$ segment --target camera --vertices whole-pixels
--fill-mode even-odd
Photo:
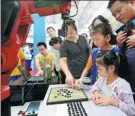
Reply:
[[[133,35],[132,30],[135,30],[135,18],[134,18],[131,20],[126,24],[121,27],[117,30],[116,29],[116,33],[119,33],[121,31],[125,33],[127,33],[126,37]],[[123,48],[126,48],[127,49],[126,43],[127,42],[123,43]]]
[[[58,30],[58,35],[61,36],[66,37],[66,25],[68,21],[73,21],[74,23],[76,22],[72,19],[71,18],[69,15],[69,13],[62,13],[61,16],[62,20],[63,18],[63,23],[61,27],[62,28]]]
[[[129,21],[129,22],[121,27],[117,30],[116,29],[116,33],[119,33],[121,31],[125,33],[127,33],[127,37],[133,35],[132,30],[135,30],[135,18],[133,18],[133,19]]]
[[[62,13],[61,16],[62,19],[65,20],[69,19],[69,13]]]

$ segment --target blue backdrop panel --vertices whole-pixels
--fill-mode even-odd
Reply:
[[[33,44],[34,42],[34,59],[35,57],[39,52],[37,46],[38,42],[45,42],[45,36],[46,38],[45,33],[46,35],[45,30],[45,17],[41,17],[37,14],[34,14],[33,17],[34,21],[33,30],[33,38],[34,36],[33,40],[34,38]],[[35,59],[34,62],[34,71],[37,71],[35,64]]]

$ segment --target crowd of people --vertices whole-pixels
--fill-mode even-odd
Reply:
[[[129,116],[135,116],[135,94],[134,96],[135,90],[135,28],[129,30],[133,31],[130,35],[125,31],[120,31],[116,36],[114,33],[110,25],[109,21],[105,18],[100,15],[94,19],[92,23],[89,27],[89,31],[92,41],[88,41],[87,38],[88,36],[84,33],[81,35],[78,34],[78,31],[76,26],[75,21],[71,20],[67,21],[65,26],[66,30],[66,38],[64,39],[60,37],[56,36],[56,30],[52,27],[47,27],[47,32],[49,36],[49,43],[41,42],[37,43],[37,47],[40,53],[36,55],[35,60],[36,62],[36,66],[38,70],[37,75],[43,75],[46,68],[50,67],[50,69],[58,78],[61,74],[62,79],[62,83],[66,83],[71,87],[77,89],[81,88],[84,78],[88,76],[90,77],[91,83],[93,85],[91,91],[91,99],[95,104],[100,105],[112,105],[118,107]],[[125,25],[127,25],[129,21],[135,19],[135,11],[134,6],[131,0],[113,0],[109,1],[108,8],[116,19],[116,20]],[[93,46],[89,46],[91,42],[93,42]],[[20,75],[18,73],[17,79]]]

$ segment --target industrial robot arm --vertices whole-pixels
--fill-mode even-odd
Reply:
[[[28,0],[30,1],[24,0],[15,1],[9,0],[2,0],[1,5],[3,7],[1,13],[2,11],[2,22],[1,35],[1,59],[1,81],[2,85],[8,85],[8,79],[13,69],[14,69],[18,62],[18,58],[17,55],[19,48],[23,46],[24,45],[30,29],[32,23],[34,23],[34,21],[32,19],[31,14],[38,13],[40,17],[41,16],[45,16],[52,15],[60,13],[68,13],[70,12],[71,4],[71,0],[60,0],[53,2],[55,1],[33,0]]]

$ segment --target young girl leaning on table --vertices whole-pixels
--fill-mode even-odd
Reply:
[[[92,87],[91,90],[92,94],[91,99],[96,105],[104,106],[102,105],[111,105],[115,106],[119,108],[129,116],[134,116],[135,114],[135,104],[133,98],[133,94],[129,83],[125,80],[119,77],[118,76],[119,62],[119,58],[116,53],[115,53],[112,51],[101,51],[97,56],[96,60],[96,64],[97,66],[99,75],[101,76]]]

